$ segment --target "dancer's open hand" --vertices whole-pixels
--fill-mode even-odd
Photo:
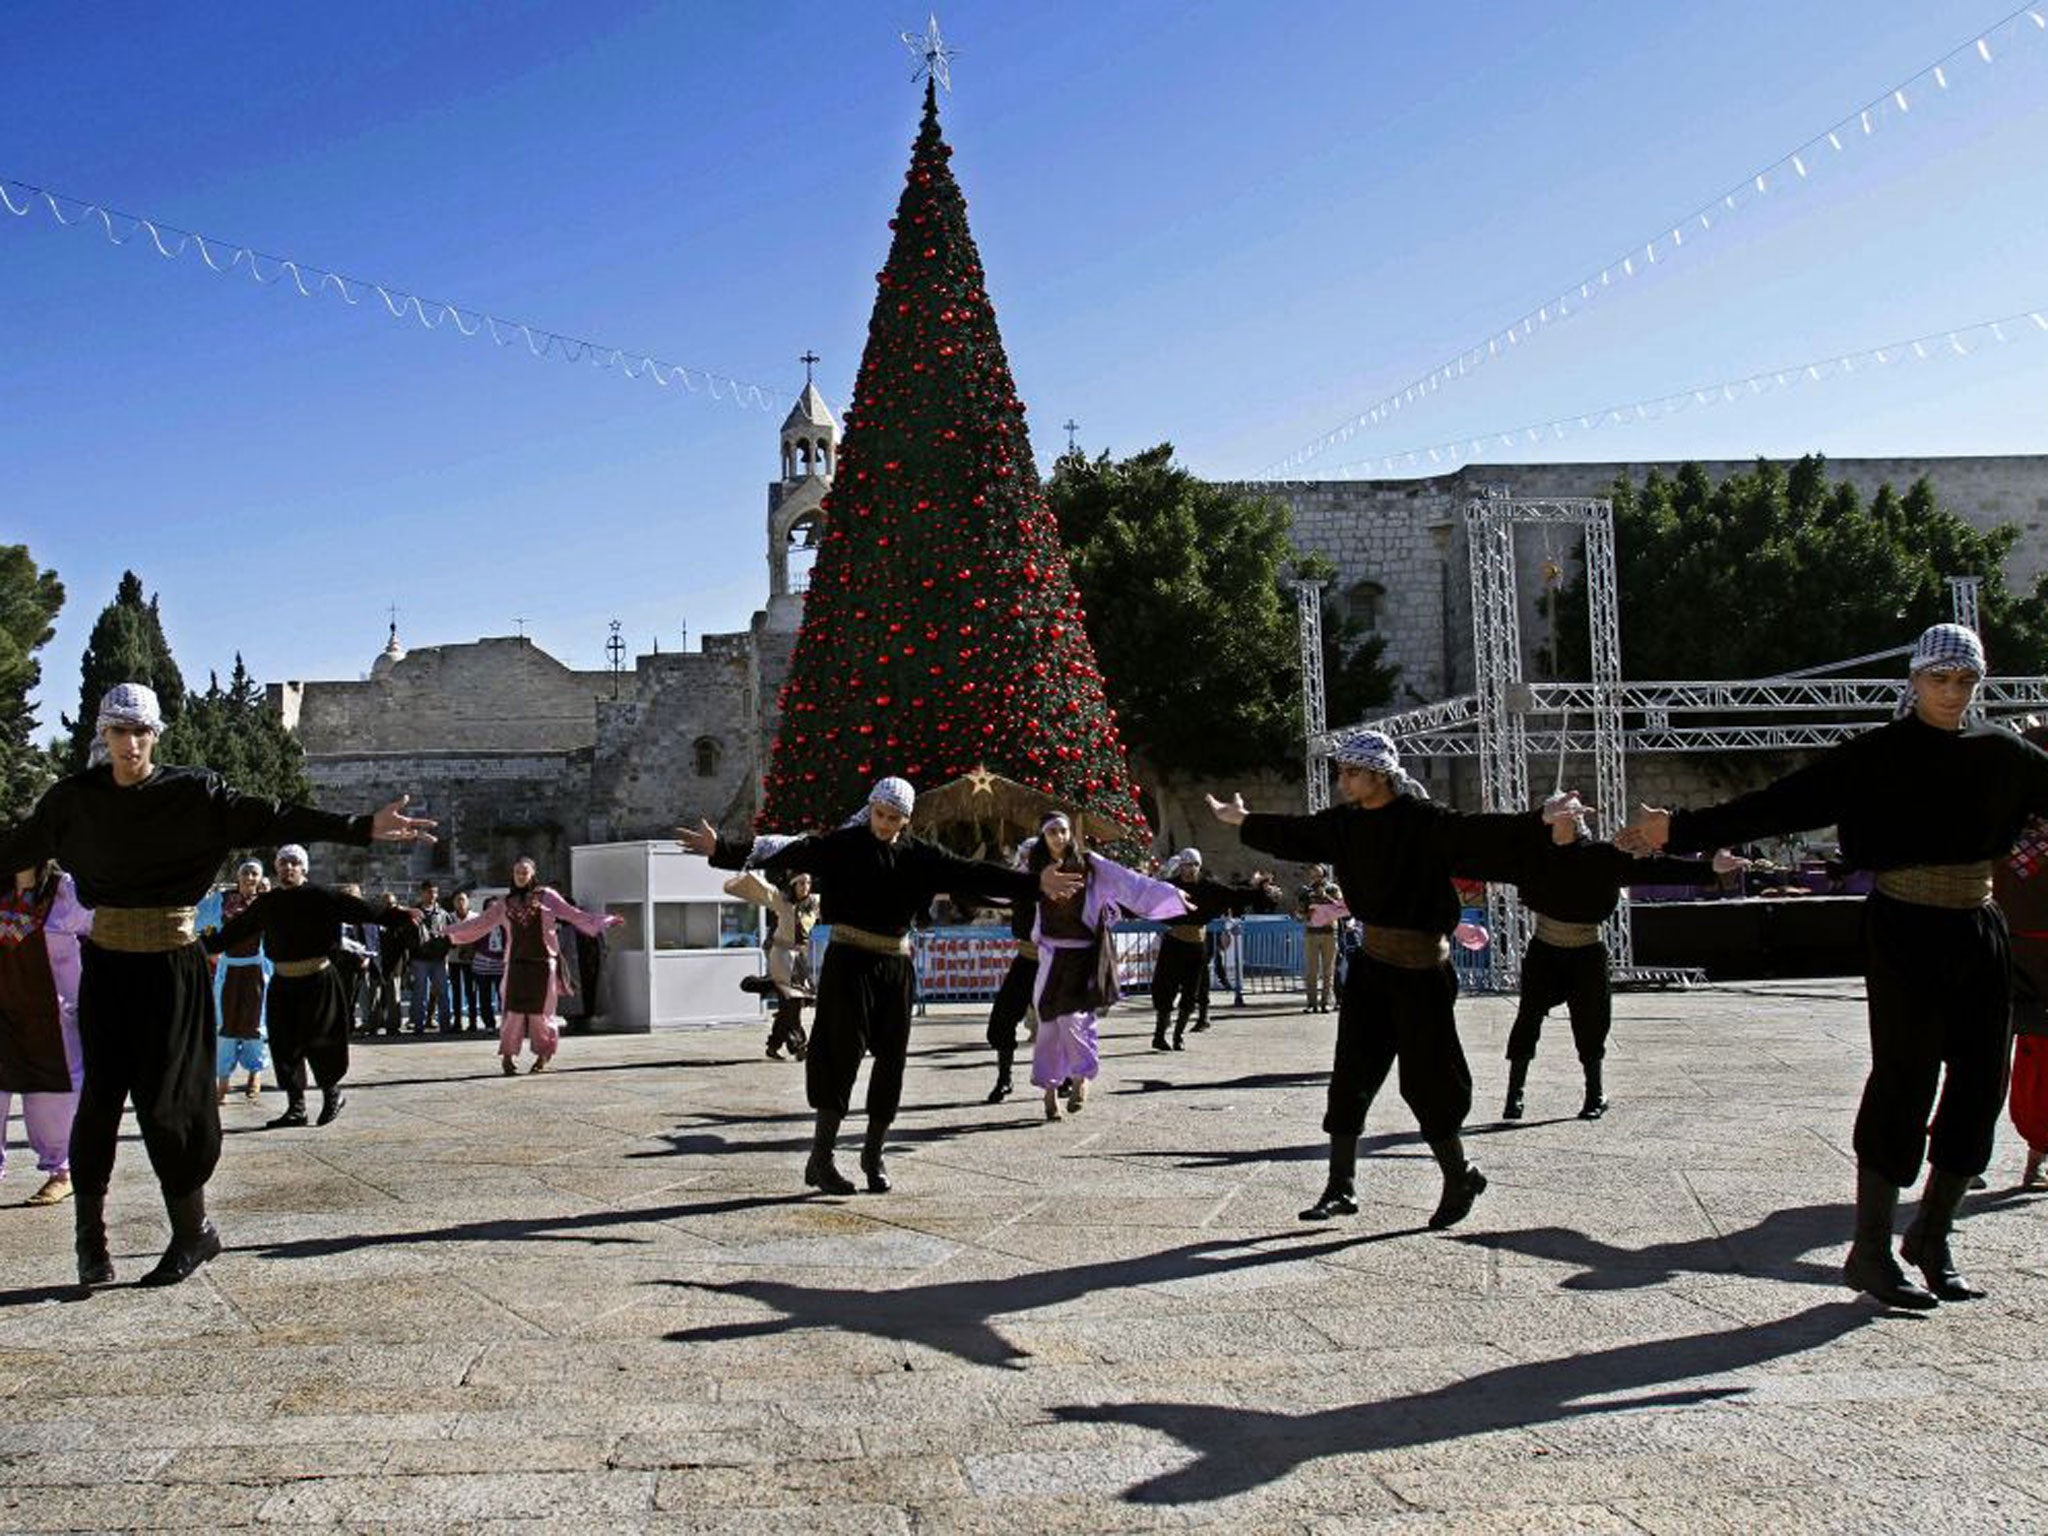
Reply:
[[[717,832],[708,821],[700,817],[697,827],[679,826],[676,830],[678,843],[688,852],[707,857],[715,851],[717,844]]]
[[[1241,825],[1249,814],[1241,794],[1234,794],[1230,802],[1221,801],[1212,795],[1206,796],[1208,805],[1216,819],[1225,824],[1235,826]]]
[[[1630,854],[1643,855],[1661,852],[1668,842],[1671,812],[1666,809],[1642,806],[1634,819],[1615,838],[1615,845]]]
[[[407,816],[404,812],[410,798],[409,794],[401,796],[376,811],[372,817],[371,836],[374,841],[436,842],[431,830],[438,824],[432,819]]]
[[[1747,869],[1752,861],[1748,858],[1737,855],[1726,849],[1716,850],[1712,858],[1712,869],[1715,874],[1720,875]]]
[[[1049,899],[1060,900],[1069,898],[1081,891],[1085,883],[1085,877],[1081,873],[1064,869],[1058,865],[1049,864],[1040,872],[1039,883],[1043,894]]]

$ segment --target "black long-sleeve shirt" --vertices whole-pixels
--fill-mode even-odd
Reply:
[[[1714,879],[1710,862],[1665,856],[1635,857],[1607,842],[1582,838],[1567,844],[1556,844],[1538,815],[1533,815],[1537,832],[1526,854],[1524,869],[1515,881],[1523,903],[1535,912],[1567,923],[1601,923],[1616,910],[1621,890],[1635,884],[1698,885]]]
[[[140,785],[117,786],[110,765],[101,765],[61,779],[47,790],[25,820],[0,837],[0,869],[21,870],[55,857],[74,877],[80,899],[86,906],[119,908],[193,906],[207,893],[224,858],[235,847],[317,841],[368,845],[372,819],[368,814],[351,817],[239,793],[208,769],[158,766]]]
[[[1205,877],[1190,883],[1174,882],[1192,907],[1188,915],[1168,920],[1175,926],[1205,925],[1219,917],[1271,910],[1272,900],[1261,887],[1228,884]]]
[[[413,918],[406,909],[376,907],[361,898],[307,882],[295,887],[277,887],[261,896],[204,940],[208,953],[217,953],[246,939],[262,935],[265,954],[273,961],[302,961],[326,956],[340,946],[342,924],[353,923],[395,928],[412,926]]]
[[[1308,816],[1253,814],[1238,829],[1244,845],[1289,861],[1331,864],[1351,914],[1368,924],[1448,935],[1459,921],[1461,907],[1450,880],[1453,875],[1481,880],[1513,880],[1526,863],[1527,813],[1460,813],[1432,801],[1402,795],[1383,807],[1335,806]]]
[[[1909,715],[1832,748],[1813,762],[1765,787],[1708,809],[1673,811],[1667,847],[1676,852],[1694,852],[1832,825],[1837,826],[1844,863],[1873,872],[1915,865],[1959,864],[2007,856],[2029,815],[2048,815],[2048,755],[1997,725],[1972,724],[1950,733]]]
[[[819,889],[822,923],[850,925],[881,936],[906,936],[914,920],[939,893],[991,901],[1034,902],[1039,890],[1037,877],[1001,864],[963,859],[906,832],[890,843],[881,842],[864,823],[797,839],[757,865],[770,878],[786,879],[802,872],[812,875]],[[715,868],[742,869],[753,840],[720,838],[709,861]]]

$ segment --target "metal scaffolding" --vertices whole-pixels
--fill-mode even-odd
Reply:
[[[1611,504],[1604,500],[1517,499],[1488,486],[1466,508],[1475,668],[1474,692],[1365,722],[1394,738],[1405,758],[1477,758],[1485,811],[1530,809],[1529,760],[1592,757],[1598,828],[1611,838],[1629,819],[1624,762],[1634,753],[1822,748],[1866,731],[1896,712],[1902,684],[1899,678],[1826,678],[1809,675],[1733,681],[1621,681],[1618,598]],[[1524,525],[1567,525],[1582,530],[1591,650],[1591,681],[1532,683],[1524,678],[1514,530]],[[1494,940],[1493,985],[1503,991],[1517,987],[1524,929],[1520,903],[1492,885],[1487,910]],[[1975,707],[1987,717],[2048,709],[2048,677],[1985,677]],[[1700,979],[1698,972],[1635,968],[1628,903],[1623,902],[1605,933],[1618,981],[1646,982]],[[1948,578],[1955,621],[1977,628],[1979,577]],[[1327,745],[1327,735],[1311,738],[1312,754]]]
[[[1330,802],[1327,763],[1327,726],[1321,614],[1321,582],[1297,580],[1292,584],[1296,595],[1306,743],[1305,777],[1307,810],[1312,814],[1327,808]]]

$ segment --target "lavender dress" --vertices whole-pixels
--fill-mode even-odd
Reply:
[[[1040,1020],[1034,1043],[1031,1083],[1040,1088],[1054,1087],[1070,1078],[1093,1081],[1099,1070],[1098,1014],[1118,1000],[1114,956],[1109,931],[1122,913],[1162,920],[1182,916],[1188,909],[1176,885],[1149,878],[1090,852],[1084,893],[1060,903],[1041,898],[1035,937],[1040,953],[1034,997]]]

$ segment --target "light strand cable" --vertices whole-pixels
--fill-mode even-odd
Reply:
[[[1262,478],[1280,479],[1368,428],[1375,427],[1495,359],[1518,349],[1538,331],[1568,319],[1601,295],[1684,247],[1688,228],[1695,239],[1717,228],[1717,221],[1768,194],[1774,186],[1807,181],[1823,149],[1837,155],[1858,138],[1874,138],[1879,122],[1909,116],[1911,98],[1930,82],[1944,93],[1950,88],[1949,66],[1971,55],[1987,66],[1997,57],[1991,42],[2007,32],[2025,36],[2048,31],[2048,5],[2029,3],[1877,95],[1829,127],[1731,185],[1726,191],[1676,220],[1655,237],[1633,244],[1621,255],[1509,324],[1367,407],[1362,412],[1262,471]]]
[[[0,207],[26,220],[40,203],[60,226],[71,228],[97,222],[109,243],[122,248],[144,233],[159,256],[175,262],[194,249],[208,270],[226,276],[243,266],[260,286],[274,286],[288,276],[300,297],[314,298],[332,291],[353,308],[374,293],[394,320],[413,316],[429,331],[449,325],[465,339],[486,332],[502,348],[522,340],[533,358],[555,357],[618,372],[628,379],[649,379],[666,389],[680,382],[686,391],[751,409],[772,410],[791,397],[786,392],[698,367],[667,362],[641,351],[615,347],[450,301],[426,298],[394,285],[363,279],[111,207],[14,178],[0,177]]]
[[[1325,479],[1360,478],[1362,470],[1396,474],[1400,468],[1449,467],[1481,459],[1497,448],[1518,449],[1609,426],[1620,426],[1670,416],[1688,408],[1723,403],[1855,374],[1866,369],[1955,357],[1969,357],[1997,346],[2048,335],[2048,306],[1933,332],[1918,337],[1754,373],[1738,378],[1683,389],[1652,398],[1570,414],[1506,429],[1461,435],[1454,440],[1391,452],[1334,466]],[[1280,485],[1314,483],[1298,476],[1292,480],[1254,480],[1241,483]]]

